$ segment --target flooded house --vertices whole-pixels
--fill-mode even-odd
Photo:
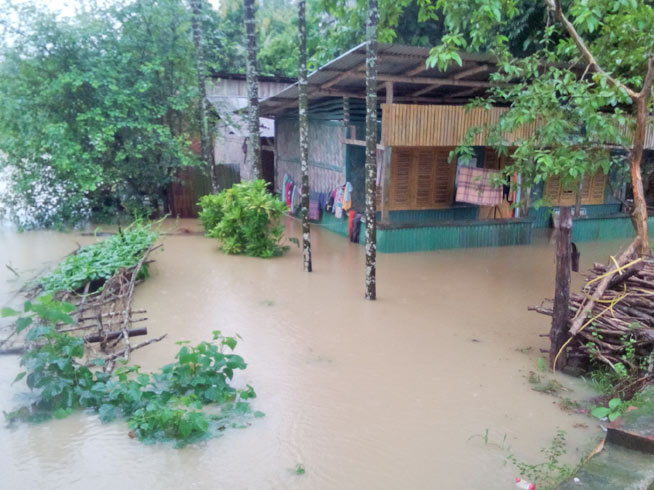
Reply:
[[[426,67],[429,48],[380,44],[378,54],[379,107],[378,111],[379,137],[377,148],[377,249],[381,252],[402,252],[466,247],[482,247],[530,244],[533,229],[551,226],[559,205],[575,205],[577,193],[566,189],[555,179],[530,189],[493,187],[490,182],[510,160],[484,144],[482,133],[475,137],[474,158],[451,162],[450,155],[469,128],[497,121],[506,107],[467,110],[464,106],[471,98],[483,96],[490,86],[489,76],[496,69],[492,56],[462,53],[462,66],[450,66],[446,71]],[[365,44],[361,44],[309,75],[309,174],[311,193],[310,217],[321,225],[354,241],[363,242],[363,228],[360,223],[364,208],[365,118]],[[293,84],[262,101],[262,115],[275,120],[274,159],[274,188],[295,212],[299,207],[299,193],[295,189],[300,180],[299,137],[297,110],[298,86]],[[584,179],[580,188],[581,206],[573,237],[577,241],[630,236],[633,232],[629,217],[621,211],[624,185],[610,185],[613,177],[600,173]],[[523,127],[515,134],[504,135],[508,144],[534,128]],[[530,204],[542,198],[552,205],[535,208]],[[654,148],[654,132],[650,126],[647,148]],[[343,193],[342,205],[333,205],[332,200]],[[519,184],[520,175],[514,175],[515,182]]]

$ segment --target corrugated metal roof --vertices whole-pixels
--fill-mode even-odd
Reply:
[[[460,53],[464,66],[452,65],[445,72],[436,68],[426,69],[425,64],[430,52],[430,48],[380,43],[378,47],[378,74],[382,82],[384,77],[400,77],[400,80],[394,80],[394,95],[399,98],[411,97],[412,93],[430,85],[429,78],[439,82],[443,79],[448,79],[474,66],[488,65],[488,70],[462,76],[460,81],[484,82],[488,79],[488,75],[494,68],[494,57],[487,55]],[[310,98],[317,99],[348,94],[361,98],[365,92],[365,79],[362,72],[358,74],[357,67],[365,70],[365,42],[329,62],[310,74],[308,78]],[[263,100],[261,106],[262,114],[274,116],[282,112],[298,98],[298,87],[297,82],[276,94]],[[456,97],[456,93],[463,93],[462,87],[451,88],[464,83],[459,82],[435,87],[422,97],[437,99],[446,96]],[[462,102],[473,96],[483,93],[485,88],[480,87],[477,93],[469,93]],[[415,78],[411,80],[406,80],[407,75]],[[473,92],[469,87],[467,92]]]

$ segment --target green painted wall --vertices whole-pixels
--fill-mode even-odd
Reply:
[[[476,221],[467,223],[430,226],[411,228],[389,229],[379,229],[377,233],[377,251],[385,253],[395,253],[460,248],[489,247],[515,245],[525,245],[531,243],[531,222],[527,220],[514,220],[510,221]]]
[[[572,232],[572,240],[576,242],[583,242],[622,238],[631,238],[635,236],[635,231],[630,218],[626,215],[619,215],[610,217],[578,219],[574,221]],[[654,236],[654,217],[648,219],[649,233]]]
[[[397,253],[457,248],[485,247],[529,244],[531,240],[531,222],[527,220],[498,221],[493,222],[485,221],[470,221],[456,225],[452,223],[430,226],[384,228],[380,226],[377,230],[377,250],[382,253]],[[344,237],[348,238],[348,219],[336,219],[331,213],[324,213],[318,225]],[[365,240],[364,226],[362,222],[358,243],[363,244]]]
[[[546,228],[551,227],[551,220],[552,212],[555,207],[542,206],[537,209],[533,208],[529,208],[529,218],[533,220],[533,224],[534,228]],[[614,215],[620,212],[621,204],[619,203],[611,203],[613,204],[590,205],[583,205],[582,208],[586,209],[587,215],[589,218],[593,218],[603,216],[609,216]]]

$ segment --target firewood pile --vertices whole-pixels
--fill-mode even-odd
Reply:
[[[584,367],[591,361],[603,363],[613,370],[620,370],[619,364],[643,383],[654,376],[654,259],[650,257],[639,257],[637,252],[639,243],[637,238],[617,259],[612,257],[608,264],[595,263],[590,271],[585,285],[581,292],[571,295],[569,305],[569,338],[557,355],[564,360],[563,364]],[[552,316],[552,306],[543,305],[529,309]]]
[[[83,337],[86,347],[86,361],[89,366],[96,365],[99,358],[105,362],[101,363],[105,371],[113,370],[116,360],[123,359],[128,360],[131,352],[162,340],[167,334],[136,344],[131,343],[130,337],[147,335],[147,328],[139,326],[147,320],[146,310],[132,308],[134,288],[140,282],[139,273],[145,264],[153,262],[149,259],[150,253],[161,246],[147,247],[138,263],[131,267],[121,269],[102,284],[94,284],[88,281],[79,291],[62,291],[55,294],[54,299],[71,303],[76,307],[70,314],[75,324],[61,323],[56,324],[57,331]],[[19,354],[29,347],[28,343],[17,340],[20,336],[13,329],[0,343],[0,354]],[[37,285],[29,288],[24,292],[29,299],[41,295],[41,287]]]

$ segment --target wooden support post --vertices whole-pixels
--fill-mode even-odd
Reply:
[[[345,128],[345,138],[349,138],[348,132],[350,124],[350,99],[347,97],[343,97],[343,124]]]
[[[549,335],[550,339],[549,362],[552,369],[561,369],[567,364],[565,355],[559,356],[555,366],[555,360],[559,351],[569,336],[568,326],[569,320],[569,307],[571,268],[571,239],[572,223],[571,208],[567,206],[561,206],[559,214],[559,224],[556,255],[556,266],[555,289],[551,328]]]
[[[385,94],[386,98],[385,103],[388,104],[392,104],[393,102],[393,83],[392,81],[389,81],[385,82]]]
[[[382,194],[381,205],[381,224],[390,224],[389,208],[390,204],[390,184],[391,162],[391,157],[392,147],[387,146],[384,148],[383,159],[383,163],[381,187]]]

